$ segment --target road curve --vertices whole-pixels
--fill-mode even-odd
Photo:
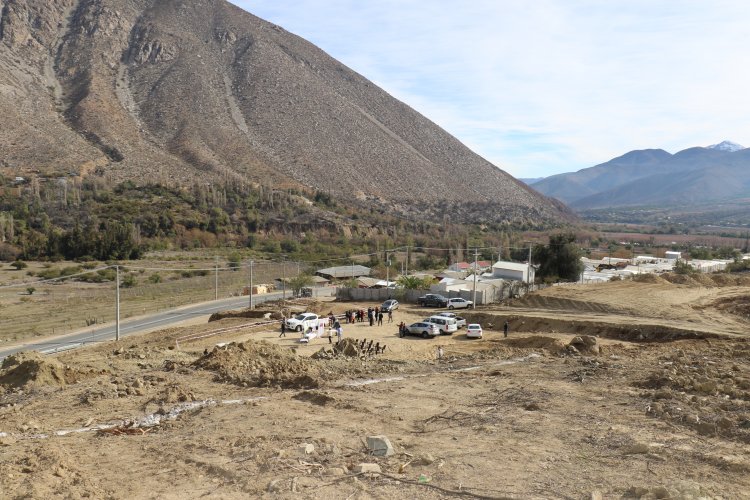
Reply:
[[[129,320],[120,320],[120,334],[121,338],[171,326],[197,317],[210,315],[223,310],[247,308],[249,301],[249,297],[243,296],[185,306]],[[114,340],[116,335],[116,325],[113,323],[108,325],[84,330],[64,335],[16,345],[0,350],[0,360],[15,353],[34,350],[43,354],[49,354],[77,348],[91,343]],[[281,299],[283,291],[253,296],[254,304]],[[287,298],[292,295],[287,291]]]

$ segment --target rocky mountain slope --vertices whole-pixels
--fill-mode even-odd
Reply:
[[[633,151],[603,164],[576,172],[555,175],[532,184],[533,188],[549,196],[555,197],[576,208],[580,209],[650,205],[667,206],[735,200],[748,197],[750,193],[750,150],[726,141],[713,146],[688,148],[673,155],[661,149]]]
[[[469,220],[550,221],[570,217],[564,206],[535,192],[469,150],[441,128],[306,41],[221,0],[0,0],[0,157],[0,166],[6,175],[102,175],[117,180],[179,184],[236,180],[274,186],[321,190],[345,200],[433,218],[443,217],[444,206],[472,202],[471,209],[456,210]]]

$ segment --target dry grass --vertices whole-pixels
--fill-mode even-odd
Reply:
[[[7,264],[0,267],[0,285],[18,285],[8,288],[0,288],[0,342],[16,342],[38,337],[63,334],[78,330],[94,324],[105,324],[115,321],[115,284],[111,281],[100,283],[85,283],[67,280],[53,283],[27,285],[35,287],[32,295],[28,293],[26,284],[41,279],[28,274],[55,268],[62,268],[77,265],[71,261],[52,264],[30,263],[27,269],[18,272]],[[214,300],[216,292],[214,271],[208,271],[205,276],[185,277],[180,270],[168,271],[140,270],[134,268],[209,269],[215,265],[212,257],[204,259],[164,261],[150,260],[122,263],[135,278],[135,286],[120,289],[120,315],[121,319],[157,312],[193,303]],[[218,274],[218,297],[223,298],[240,295],[243,288],[249,284],[249,274],[247,269],[242,268],[236,271],[220,270]],[[254,283],[272,283],[273,279],[282,275],[279,263],[259,263],[254,269]],[[157,273],[162,281],[154,284],[149,278]],[[296,266],[287,266],[289,275],[296,271]],[[221,262],[219,267],[225,267],[227,262]]]

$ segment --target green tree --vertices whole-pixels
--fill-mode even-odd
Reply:
[[[571,233],[559,233],[550,236],[548,245],[537,245],[533,248],[532,257],[532,262],[539,265],[535,279],[549,282],[558,280],[577,281],[583,269],[583,265],[581,261],[582,251],[575,242],[576,236]]]
[[[240,267],[241,263],[241,255],[237,252],[233,252],[229,255],[228,260],[229,268],[233,270],[233,271],[237,271]]]
[[[432,283],[432,280],[429,278],[421,278],[416,276],[410,275],[399,277],[397,282],[402,288],[407,289],[413,289],[417,290],[428,289]]]
[[[312,286],[314,282],[311,274],[306,273],[302,273],[297,276],[292,278],[288,280],[288,283],[291,288],[293,292],[294,296],[299,296],[302,289],[303,288]]]

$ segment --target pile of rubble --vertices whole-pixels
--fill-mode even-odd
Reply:
[[[4,386],[9,389],[19,388],[27,386],[63,386],[74,383],[83,378],[86,374],[63,364],[53,358],[49,358],[32,351],[11,355],[4,359],[0,368],[0,386]]]
[[[677,349],[674,353],[659,359],[659,364],[647,377],[635,385],[647,391],[643,394],[649,401],[646,406],[646,413],[656,418],[693,428],[701,435],[716,435],[750,444],[750,379],[747,375],[749,346],[739,349],[728,349],[717,344],[698,352],[693,352]],[[733,358],[728,370],[723,369],[719,359],[729,360]]]
[[[263,341],[258,342],[248,341],[241,343],[233,343],[220,347],[215,347],[212,351],[205,354],[192,364],[197,368],[215,372],[219,380],[231,382],[239,385],[246,386],[313,388],[318,387],[318,367],[311,359],[298,356],[292,351]]]
[[[333,344],[330,348],[322,347],[319,351],[312,355],[312,359],[333,359],[339,357],[358,358],[362,359],[378,355],[384,353],[387,346],[374,341],[365,339],[359,340],[347,338]]]

